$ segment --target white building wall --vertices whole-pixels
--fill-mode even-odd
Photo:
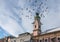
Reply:
[[[12,41],[10,42],[14,42],[15,39],[16,41],[17,42],[30,42],[31,36],[32,35],[22,35],[18,37],[10,40]]]

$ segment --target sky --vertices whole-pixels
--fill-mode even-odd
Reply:
[[[0,39],[5,37],[9,35],[11,35],[1,27],[0,28]]]
[[[26,32],[28,32],[32,33],[32,31],[34,28],[32,23],[34,22],[34,17],[36,12],[38,12],[40,17],[41,17],[41,24],[42,22],[41,28],[42,32],[43,32],[50,29],[55,28],[59,28],[60,26],[60,0],[0,0],[0,28],[1,26],[0,30],[1,28],[0,34],[1,35],[2,35],[4,34],[1,34],[2,32],[7,35],[4,35],[5,36],[10,34],[17,37],[19,33],[20,34]],[[6,31],[8,33],[5,33]],[[4,30],[5,32],[3,32]],[[2,31],[2,29],[3,29],[3,30]],[[0,36],[1,37],[3,36]]]

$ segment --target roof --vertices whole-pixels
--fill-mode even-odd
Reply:
[[[45,31],[38,35],[40,36],[47,35],[47,34],[51,34],[60,33],[60,28],[52,28],[54,29],[50,29]]]
[[[29,35],[31,34],[27,32],[25,33],[19,34],[19,36],[25,35],[25,34]]]
[[[51,34],[60,33],[60,29],[59,31],[57,31],[46,33],[40,35],[44,35]]]
[[[43,32],[41,33],[43,34],[55,32],[60,31],[60,28],[57,27],[57,28],[50,29]]]
[[[16,38],[13,36],[8,36],[5,38]]]

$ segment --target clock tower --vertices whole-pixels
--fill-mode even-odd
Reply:
[[[37,14],[36,12],[36,16],[34,18],[33,27],[34,25],[33,36],[37,36],[41,34],[41,24],[40,19],[41,19],[38,12]]]

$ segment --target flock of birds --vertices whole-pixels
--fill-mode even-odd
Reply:
[[[28,11],[28,13],[30,13],[30,14],[25,15],[26,18],[28,18],[28,19],[32,19],[32,17],[34,17],[35,14],[32,13],[38,12],[39,13],[40,17],[46,17],[44,16],[44,12],[48,13],[48,6],[47,6],[47,2],[48,0],[44,0],[43,2],[42,0],[34,0],[34,1],[33,0],[29,0],[29,3],[32,3],[28,5],[28,7],[25,7],[25,8],[21,8],[21,11],[25,10]],[[20,21],[17,21],[19,23],[22,20],[23,17],[21,18],[21,17],[19,17],[19,15],[15,14],[18,18]],[[22,16],[25,14],[23,12],[20,12],[20,15],[22,15]],[[10,17],[15,19],[14,17],[10,16]],[[4,32],[5,34],[8,34]],[[33,1],[33,2],[32,2]],[[38,2],[39,2],[39,3]],[[17,19],[17,18],[16,18]]]
[[[40,17],[46,17],[44,16],[44,12],[46,12],[46,15],[48,13],[48,6],[47,6],[47,2],[48,0],[41,1],[40,3],[38,3],[38,0],[35,0],[34,3],[31,4],[30,7],[27,7],[25,8],[27,12],[28,11],[30,13],[31,13],[30,16],[29,16],[29,14],[25,16],[26,17],[30,19],[33,19],[28,17],[32,17],[34,15],[32,14],[33,12],[38,12],[40,14]],[[24,15],[24,13],[21,13],[21,15]],[[21,8],[22,11],[25,9]],[[32,0],[29,0],[30,3]],[[30,10],[30,8],[32,9]],[[32,8],[32,7],[34,7]],[[37,3],[38,3],[38,4]]]

